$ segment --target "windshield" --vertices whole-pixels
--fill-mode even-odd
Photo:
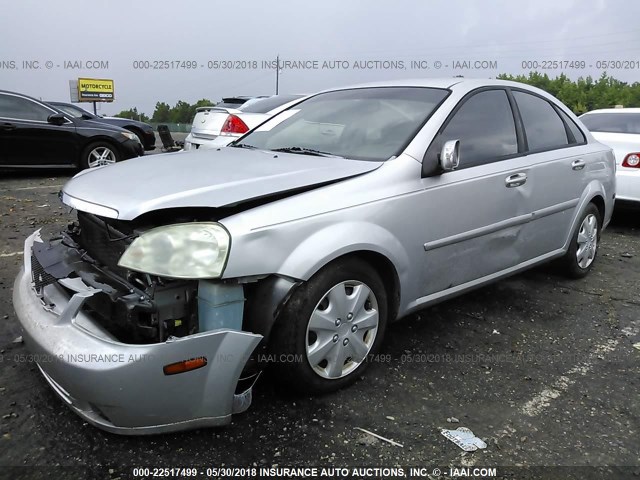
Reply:
[[[441,89],[413,87],[378,87],[336,91],[316,95],[279,114],[239,140],[238,146],[306,154],[324,154],[362,160],[383,161],[400,154],[419,129],[449,92]]]
[[[590,131],[599,132],[627,133],[636,134],[640,134],[640,113],[598,113],[586,114],[580,117],[580,119]]]

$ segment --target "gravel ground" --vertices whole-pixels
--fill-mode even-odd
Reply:
[[[132,466],[302,466],[412,465],[428,467],[498,467],[498,474],[510,471],[509,466],[566,466],[575,468],[544,470],[541,478],[579,474],[577,478],[601,478],[596,469],[575,467],[610,466],[607,478],[640,478],[640,351],[632,346],[640,341],[639,299],[636,291],[640,274],[640,221],[635,213],[617,214],[608,230],[603,234],[599,258],[590,276],[578,281],[565,280],[547,265],[425,310],[391,325],[379,362],[373,362],[363,380],[348,389],[319,398],[293,397],[274,389],[265,377],[258,383],[252,407],[226,427],[159,436],[130,438],[107,434],[81,421],[49,388],[33,363],[19,361],[26,347],[13,341],[20,333],[11,300],[12,282],[21,264],[23,239],[33,230],[47,224],[63,225],[71,219],[59,202],[56,194],[69,175],[50,171],[42,174],[3,174],[0,180],[0,461],[4,478],[51,478],[51,466],[79,467],[55,472],[89,478],[84,466],[111,467],[95,476],[126,478]],[[467,454],[440,434],[441,428],[468,427],[488,444],[486,449]],[[374,438],[354,428],[362,427],[401,444],[402,448]],[[539,478],[531,471],[516,471],[515,478]],[[39,465],[40,469],[8,468]]]

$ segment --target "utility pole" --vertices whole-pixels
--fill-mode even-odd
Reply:
[[[279,91],[279,69],[280,71],[279,64],[279,55],[277,55],[276,64],[276,83],[275,94],[278,95]]]

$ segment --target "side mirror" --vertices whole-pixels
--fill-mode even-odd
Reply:
[[[56,113],[49,115],[47,119],[48,123],[55,125],[61,125],[65,123],[66,119],[64,115],[60,113]]]
[[[459,165],[460,149],[460,141],[456,139],[445,142],[442,148],[439,159],[439,163],[441,168],[443,172],[451,171],[455,170]]]

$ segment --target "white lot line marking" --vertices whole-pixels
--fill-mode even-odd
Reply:
[[[619,340],[608,339],[606,343],[596,346],[589,359],[577,365],[558,378],[550,387],[546,388],[530,400],[520,409],[520,413],[532,417],[538,416],[550,405],[553,400],[557,398],[576,382],[575,376],[585,376],[590,373],[594,366],[593,361],[602,356],[615,350],[619,343]],[[470,455],[465,452],[459,458],[461,466],[468,467],[475,466],[479,457]],[[502,431],[493,437],[497,440],[500,440],[509,434],[510,427],[506,426]],[[489,449],[494,444],[487,442]]]
[[[558,378],[551,387],[545,389],[525,404],[521,409],[521,413],[532,417],[538,415],[549,406],[552,401],[557,398],[571,386],[576,382],[575,375],[586,376],[593,368],[593,362],[590,359],[577,365]],[[598,345],[591,356],[592,358],[596,358],[612,351],[617,347],[619,340],[608,340],[606,344]]]
[[[22,187],[11,189],[6,189],[0,190],[0,192],[5,192],[20,191],[24,190],[43,189],[48,189],[46,188],[53,189],[60,188],[65,185],[61,184],[59,185],[50,185],[40,186]]]
[[[16,256],[17,255],[23,255],[23,253],[24,252],[20,251],[19,252],[5,253],[0,254],[0,258]]]

